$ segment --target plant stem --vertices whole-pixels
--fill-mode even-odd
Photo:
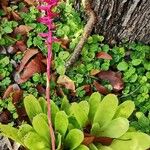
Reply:
[[[47,65],[47,81],[46,92],[46,96],[48,108],[47,112],[48,118],[49,127],[50,131],[51,143],[52,150],[55,150],[55,138],[54,131],[52,126],[51,115],[51,110],[50,95],[50,75],[51,61],[52,53],[51,49],[52,49],[51,43],[48,43],[48,50]]]

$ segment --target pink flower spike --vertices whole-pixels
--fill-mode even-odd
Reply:
[[[47,38],[48,37],[48,33],[39,33],[38,35],[44,38]]]
[[[49,4],[56,2],[58,2],[58,0],[42,0],[45,2]]]
[[[54,13],[50,11],[47,11],[47,15],[52,18],[59,16],[59,14],[58,13]]]
[[[45,41],[49,44],[52,44],[53,41],[51,36],[48,36],[47,40]]]
[[[52,41],[55,42],[62,42],[60,40],[56,38],[52,38]]]
[[[51,140],[51,148],[52,150],[56,150],[55,137],[54,129],[53,128],[51,118],[51,107],[50,92],[50,88],[51,68],[52,50],[52,43],[60,40],[57,39],[52,37],[52,29],[56,28],[53,22],[53,18],[59,15],[52,11],[52,9],[58,4],[58,0],[37,0],[40,2],[44,2],[43,3],[44,4],[38,7],[39,11],[44,11],[44,17],[38,18],[37,20],[42,23],[48,26],[48,32],[46,33],[40,33],[39,35],[44,38],[46,38],[45,42],[47,45],[48,52],[47,57],[47,78],[46,93],[47,105],[48,111],[47,109],[48,121]]]
[[[49,5],[44,5],[36,7],[40,10],[45,10],[46,11],[50,10],[51,6]]]
[[[38,19],[38,21],[44,24],[48,25],[52,23],[52,19],[51,19],[48,17],[42,17]]]

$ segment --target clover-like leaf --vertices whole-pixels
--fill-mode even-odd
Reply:
[[[66,137],[64,145],[66,147],[64,148],[68,150],[71,149],[72,150],[78,147],[82,142],[84,138],[84,135],[82,131],[77,129],[73,129],[71,130],[70,130]]]
[[[92,122],[96,123],[99,123],[100,127],[104,127],[108,125],[112,119],[116,111],[118,105],[118,101],[117,97],[113,94],[108,94],[108,95],[104,97],[104,98],[101,102],[98,108],[97,109],[97,110],[94,117],[94,121]]]

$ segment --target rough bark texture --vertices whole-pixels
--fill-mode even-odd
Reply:
[[[91,4],[97,15],[97,23],[95,29],[95,33],[99,33],[104,35],[106,39],[109,43],[113,44],[117,43],[121,41],[140,41],[144,43],[150,43],[150,0],[92,0]],[[79,9],[79,0],[76,0],[75,6]]]

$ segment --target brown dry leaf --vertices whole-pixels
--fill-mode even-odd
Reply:
[[[11,122],[11,115],[9,111],[7,110],[3,110],[5,111],[0,112],[0,123],[7,124],[10,122]]]
[[[123,89],[124,87],[123,78],[122,80],[121,73],[112,71],[101,71],[98,75],[99,78],[103,80],[108,80],[112,86],[115,92],[116,91],[117,92]]]
[[[65,49],[67,49],[69,46],[70,40],[67,38],[63,38],[59,39],[59,40],[61,44],[61,47]]]
[[[11,93],[15,92],[16,91],[20,90],[20,88],[17,84],[13,84],[9,86],[8,87],[4,93],[3,98],[4,99],[9,97]]]
[[[12,10],[11,14],[14,20],[17,21],[21,20],[21,18],[19,14],[17,12],[13,11]]]
[[[108,89],[107,88],[103,86],[99,83],[96,81],[95,82],[94,80],[93,85],[99,93],[107,95],[105,94],[108,94]]]
[[[24,107],[16,107],[19,120],[21,121],[25,121],[29,122],[29,121],[26,111]]]
[[[14,105],[18,104],[22,99],[23,97],[23,92],[20,88],[20,90],[16,90],[16,91],[12,93],[12,100]]]
[[[7,54],[6,48],[2,46],[0,46],[0,54]]]
[[[36,0],[24,0],[24,2],[25,2],[29,5],[36,5]]]
[[[0,5],[3,7],[7,7],[9,2],[9,0],[0,0]]]
[[[27,47],[24,41],[17,41],[14,46],[15,48],[15,49],[19,50],[23,52],[27,49]]]
[[[30,61],[25,67],[21,73],[15,75],[18,75],[18,78],[16,78],[16,82],[19,84],[26,82],[29,78],[33,76],[33,74],[38,73],[45,72],[45,68],[46,69],[44,64],[43,64],[41,60],[43,59],[43,58],[42,54],[38,53],[35,58]]]
[[[91,69],[90,75],[93,76],[97,75],[100,71],[99,69],[93,69],[92,71]]]
[[[57,83],[63,86],[67,89],[72,90],[74,93],[75,91],[75,86],[74,81],[71,80],[68,76],[64,75],[61,76],[60,75],[57,81]]]
[[[38,53],[38,49],[28,49],[25,53],[25,54],[22,60],[21,59],[21,64],[20,64],[18,72],[20,73],[24,68],[25,66],[32,57]]]
[[[112,60],[112,56],[105,52],[101,52],[97,53],[96,57],[99,58],[103,59]]]
[[[13,46],[9,46],[8,48],[7,46],[7,51],[9,54],[13,54],[17,52],[17,51]]]
[[[91,92],[91,85],[87,85],[89,84],[85,85],[84,84],[83,88],[86,92],[87,93]]]
[[[22,100],[23,92],[19,87],[17,84],[12,84],[14,85],[10,85],[6,90],[3,96],[3,99],[8,98],[10,95],[12,97],[12,101],[14,105],[15,105],[21,101]]]
[[[56,92],[58,96],[62,97],[66,96],[65,95],[62,88],[61,88],[59,84],[56,89]]]
[[[41,95],[46,93],[46,91],[44,87],[40,84],[39,83],[36,87],[37,90],[40,95],[41,93]]]
[[[30,31],[32,30],[32,27],[25,25],[20,25],[20,26],[15,28],[14,30],[14,34],[18,34],[25,35]]]

